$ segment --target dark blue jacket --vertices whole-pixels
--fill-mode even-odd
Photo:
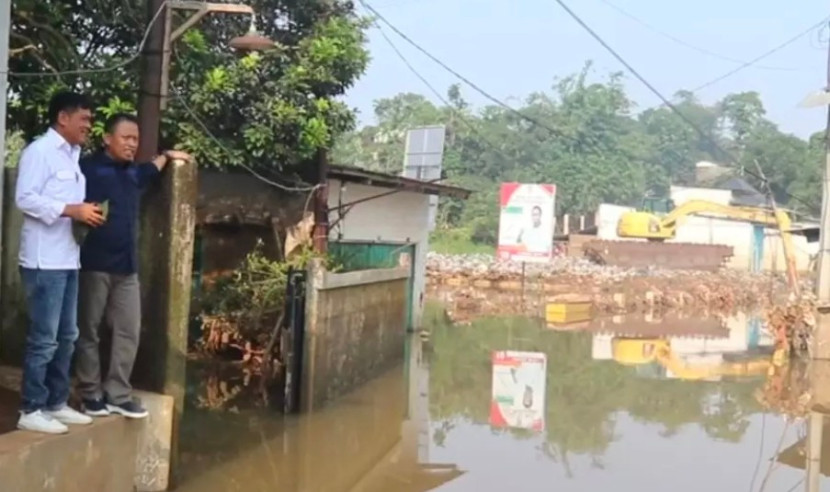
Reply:
[[[140,196],[145,187],[160,174],[158,168],[152,163],[137,164],[117,162],[102,151],[83,158],[80,163],[81,169],[86,178],[86,202],[100,203],[109,200],[109,208],[107,220],[101,227],[91,229],[81,245],[81,270],[92,271],[114,274],[127,275],[137,273],[137,240]]]

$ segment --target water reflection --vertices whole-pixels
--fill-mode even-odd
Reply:
[[[406,363],[329,408],[310,416],[287,419],[244,401],[244,389],[222,406],[199,406],[199,394],[192,394],[185,420],[182,448],[186,492],[282,490],[291,491],[472,491],[519,490],[596,491],[807,490],[805,473],[809,444],[830,439],[828,425],[811,442],[808,435],[806,398],[811,393],[804,366],[783,363],[771,353],[772,344],[757,319],[750,316],[702,319],[679,318],[598,320],[578,326],[546,326],[525,318],[480,319],[466,326],[452,326],[439,310],[430,315],[431,338],[424,352],[412,341]],[[830,450],[820,460],[822,475],[830,469]],[[816,483],[830,487],[828,479],[818,477]],[[515,358],[529,357],[527,367]]]

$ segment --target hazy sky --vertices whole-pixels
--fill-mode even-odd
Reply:
[[[555,78],[579,71],[586,60],[593,60],[597,76],[625,69],[552,0],[366,0],[384,17],[432,54],[493,95],[516,107],[531,92],[550,89]],[[654,0],[569,0],[567,4],[667,97],[678,90],[695,88],[778,46],[830,15],[828,0],[695,0],[658,1]],[[826,117],[822,109],[801,109],[796,106],[806,94],[826,85],[826,48],[830,32],[826,26],[811,32],[769,57],[698,93],[703,102],[712,102],[730,92],[755,90],[761,94],[770,118],[786,131],[805,136],[824,127]],[[417,92],[435,99],[421,81],[414,77],[375,29],[370,32],[371,63],[365,75],[347,95],[347,102],[359,109],[361,122],[372,122],[372,101],[402,92]],[[458,80],[387,29],[389,36],[420,73],[443,93]],[[625,85],[641,109],[654,105],[660,101],[630,74]],[[706,54],[667,38],[614,9],[610,4],[622,9],[659,31],[718,56]],[[465,98],[478,106],[488,101],[466,85],[462,87]],[[735,63],[718,57],[740,60]]]

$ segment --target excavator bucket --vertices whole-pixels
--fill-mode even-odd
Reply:
[[[586,242],[583,246],[583,252],[586,257],[598,264],[628,268],[647,268],[652,267],[673,270],[687,270],[716,271],[723,267],[733,254],[732,246],[683,243],[650,242],[630,241],[604,240],[596,239]]]

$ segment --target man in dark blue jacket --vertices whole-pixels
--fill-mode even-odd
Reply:
[[[126,114],[115,114],[105,122],[104,146],[102,150],[81,160],[81,170],[86,178],[86,202],[108,205],[107,220],[103,225],[89,231],[81,245],[81,264],[78,320],[80,333],[76,349],[76,366],[85,413],[91,416],[104,416],[114,413],[131,418],[144,418],[148,413],[131,394],[130,378],[138,348],[141,322],[140,293],[137,271],[137,236],[140,195],[144,188],[157,177],[171,159],[191,160],[184,152],[168,151],[147,163],[133,163],[139,140],[139,130],[136,117]],[[112,331],[112,348],[108,373],[102,383],[99,348],[99,330],[103,321]]]

